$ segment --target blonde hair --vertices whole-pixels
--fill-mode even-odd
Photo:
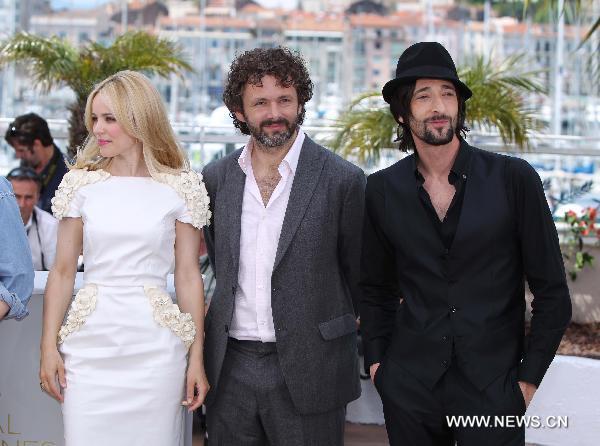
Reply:
[[[110,162],[110,158],[101,157],[97,140],[93,133],[92,110],[92,103],[97,94],[102,94],[109,102],[115,119],[129,135],[141,142],[144,159],[150,175],[156,178],[157,173],[167,173],[176,174],[184,170],[189,170],[189,162],[184,152],[178,143],[176,137],[168,119],[165,107],[158,91],[152,84],[147,77],[140,73],[126,70],[117,73],[98,83],[88,97],[85,110],[85,124],[88,134],[83,148],[79,150],[75,162],[70,168],[93,170],[106,168]]]

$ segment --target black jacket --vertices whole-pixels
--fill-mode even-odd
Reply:
[[[393,358],[427,386],[432,387],[454,360],[478,388],[483,389],[495,378],[510,368],[519,365],[519,379],[539,385],[554,355],[571,315],[571,304],[555,227],[545,199],[539,176],[525,161],[480,150],[461,142],[471,153],[467,169],[463,202],[454,240],[447,250],[417,192],[414,155],[410,155],[392,166],[370,176],[367,183],[361,271],[363,298],[361,305],[361,328],[365,345],[365,366],[381,361],[386,356]],[[528,339],[524,343],[525,277],[534,296],[532,326]]]

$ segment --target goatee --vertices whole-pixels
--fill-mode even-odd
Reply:
[[[456,128],[456,120],[447,115],[437,115],[422,121],[417,121],[411,118],[411,129],[419,139],[428,144],[434,146],[439,146],[447,144],[451,142],[454,136]],[[442,128],[438,130],[431,129],[426,125],[431,121],[448,120],[450,126],[447,128]]]

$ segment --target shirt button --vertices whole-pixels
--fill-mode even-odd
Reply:
[[[442,340],[444,341],[448,341],[449,339],[450,338],[446,335],[444,335],[443,337],[442,335]]]
[[[455,307],[453,306],[451,308],[450,306],[450,311],[451,313],[455,313],[459,310]]]
[[[441,364],[442,364],[443,367],[448,367],[449,363],[449,361],[447,360],[443,360]]]
[[[462,174],[463,181],[464,180],[468,179],[467,178],[467,175],[466,174]]]

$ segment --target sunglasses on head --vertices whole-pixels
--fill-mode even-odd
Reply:
[[[7,133],[9,137],[12,137],[25,136],[26,134],[22,132],[16,127],[13,125],[12,124],[9,128]]]
[[[40,179],[39,175],[32,169],[27,167],[16,167],[9,172],[5,177],[9,180],[22,180],[27,179],[35,181],[39,183]]]

